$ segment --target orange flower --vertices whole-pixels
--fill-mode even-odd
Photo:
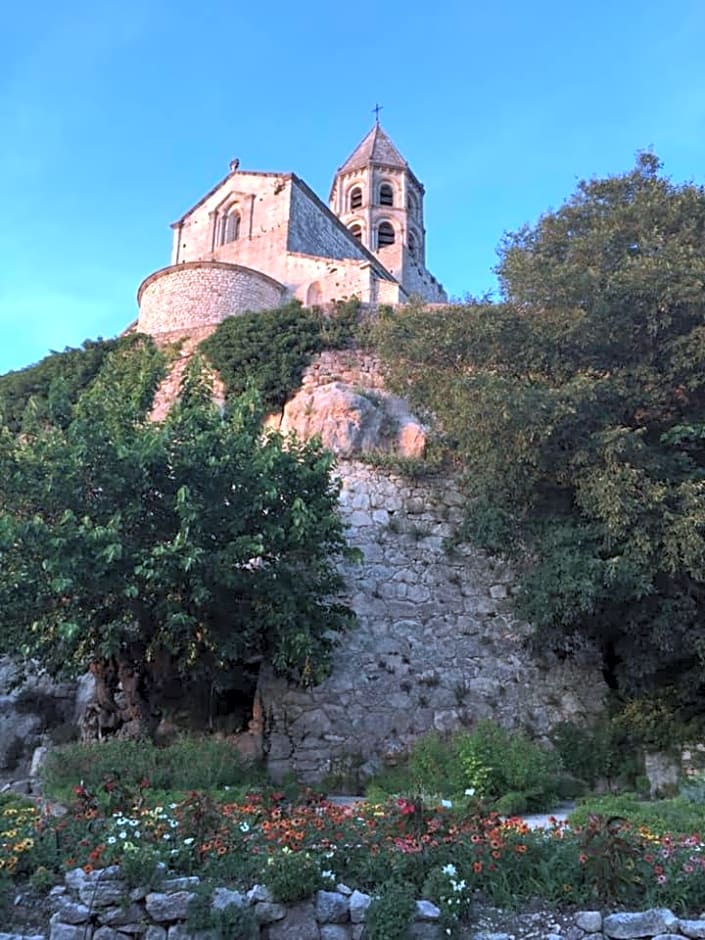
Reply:
[[[474,873],[478,874],[482,871],[483,867],[483,863],[481,861],[477,861],[473,863],[472,868]]]
[[[526,853],[528,847],[524,844],[519,844],[515,847],[517,853],[522,854]]]

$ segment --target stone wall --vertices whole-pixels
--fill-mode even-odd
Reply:
[[[257,311],[275,308],[283,302],[286,291],[282,285],[257,271],[236,265],[217,262],[190,262],[165,268],[153,274],[144,281],[138,291],[139,314],[138,330],[149,334],[188,329],[221,322],[227,317],[250,310]]]
[[[379,415],[394,416],[399,400],[387,394],[376,357],[352,351],[322,354],[308,369],[300,392],[285,408],[281,427],[307,437],[318,434],[338,453],[342,488],[340,505],[351,545],[362,550],[364,563],[344,567],[348,596],[359,622],[337,648],[330,677],[314,689],[297,689],[268,673],[261,675],[261,694],[268,725],[268,765],[275,777],[291,771],[305,780],[315,781],[330,773],[365,776],[403,755],[415,738],[431,729],[451,732],[488,717],[543,737],[561,720],[582,721],[600,711],[606,690],[598,655],[587,647],[565,662],[547,650],[539,656],[528,653],[526,640],[532,630],[511,613],[516,574],[505,562],[467,546],[450,551],[449,542],[463,516],[463,496],[451,477],[436,477],[413,482],[359,460],[366,452],[389,449],[389,425]],[[338,403],[348,392],[348,407],[326,408],[322,404],[333,396]],[[407,413],[405,426],[422,432],[423,425]],[[362,397],[375,405],[365,410],[358,403]]]
[[[123,940],[139,935],[147,940],[212,940],[224,934],[214,928],[189,929],[186,923],[190,907],[204,887],[199,876],[164,878],[156,888],[129,888],[118,865],[86,873],[81,867],[66,872],[63,884],[53,888],[48,898],[55,911],[51,918],[49,940]],[[267,887],[258,883],[245,893],[226,887],[216,887],[209,892],[208,907],[215,916],[237,909],[256,923],[254,934],[265,940],[363,940],[368,913],[374,897],[344,884],[335,884],[298,903],[278,904]],[[600,910],[581,910],[564,913],[556,909],[503,916],[503,912],[488,910],[489,923],[495,930],[479,929],[484,917],[482,908],[475,904],[472,920],[461,935],[477,940],[506,940],[510,937],[579,940],[701,940],[705,935],[705,918],[680,918],[667,908],[604,913]],[[441,910],[429,900],[418,899],[406,935],[409,940],[441,940],[448,935],[441,921]],[[1,933],[0,940],[45,940],[45,934]],[[497,921],[507,920],[514,933],[496,932]],[[234,938],[245,935],[234,928],[226,934]]]

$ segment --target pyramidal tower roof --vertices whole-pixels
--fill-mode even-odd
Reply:
[[[409,168],[407,163],[400,154],[389,137],[377,122],[370,131],[340,168],[337,173],[345,173],[362,168],[372,163],[405,169]]]

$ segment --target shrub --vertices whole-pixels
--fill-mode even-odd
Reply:
[[[645,827],[656,836],[671,834],[688,835],[703,830],[703,818],[702,809],[697,805],[678,798],[645,803],[634,794],[621,794],[590,798],[582,801],[569,817],[570,826],[585,826],[592,815],[604,817],[619,817],[627,819],[635,827]]]
[[[555,799],[559,787],[560,761],[557,755],[544,749],[520,732],[507,730],[489,721],[482,721],[470,732],[462,732],[449,738],[432,731],[415,741],[405,768],[396,768],[375,778],[371,786],[394,792],[420,792],[458,798],[471,789],[476,797],[492,802],[499,811],[509,814],[548,807]]]
[[[633,783],[637,772],[637,759],[633,747],[629,746],[625,732],[613,718],[607,717],[589,727],[581,727],[569,722],[561,723],[554,728],[551,737],[563,766],[566,771],[592,788],[601,780],[605,779],[610,783],[617,780]]]
[[[291,903],[310,897],[325,885],[318,860],[308,852],[296,853],[285,848],[279,853],[269,857],[262,874],[263,881],[270,890],[275,900],[284,903]]]
[[[264,406],[272,410],[281,408],[293,391],[299,387],[303,372],[313,354],[323,348],[321,333],[320,318],[297,302],[293,302],[275,310],[246,314],[225,319],[202,344],[201,348],[221,376],[229,396],[242,394],[251,385],[258,390]]]
[[[382,885],[379,896],[373,901],[368,909],[365,930],[366,940],[403,940],[414,915],[415,907],[415,901],[413,891],[409,885],[393,880]]]
[[[255,940],[261,936],[253,909],[242,907],[234,903],[218,909],[213,907],[210,889],[206,886],[196,893],[189,905],[186,926],[190,932],[208,931],[208,936],[216,940],[229,940],[233,938],[240,940]]]

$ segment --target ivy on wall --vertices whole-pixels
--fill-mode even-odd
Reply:
[[[202,344],[201,348],[224,382],[228,396],[240,395],[250,386],[255,386],[266,409],[280,409],[301,383],[302,376],[313,355],[324,349],[339,349],[350,345],[359,334],[360,305],[357,300],[338,303],[331,314],[303,307],[295,300],[277,309],[255,313],[251,312],[224,320]]]

